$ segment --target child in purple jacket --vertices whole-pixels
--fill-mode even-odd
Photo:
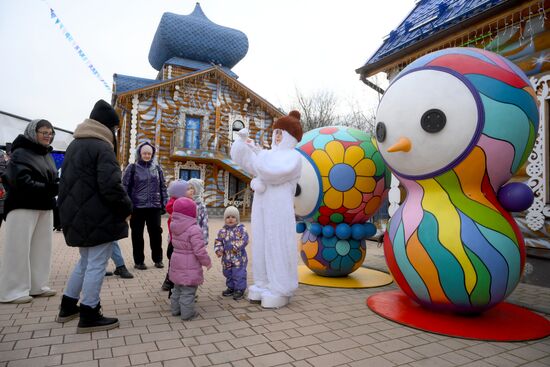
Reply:
[[[233,206],[228,206],[224,213],[225,226],[219,230],[217,237],[214,244],[214,250],[218,258],[222,257],[223,274],[226,278],[227,289],[221,293],[225,297],[233,296],[233,300],[238,300],[243,298],[247,287],[247,265],[248,261],[247,254],[245,249],[248,244],[248,234],[244,225],[239,223],[240,217],[238,209]]]
[[[190,320],[198,316],[194,308],[197,287],[204,282],[202,266],[205,266],[208,270],[212,267],[210,258],[207,253],[201,229],[197,224],[196,215],[197,210],[196,205],[191,199],[184,197],[176,200],[173,206],[172,220],[170,226],[172,237],[172,244],[174,248],[170,261],[169,278],[174,284],[171,296],[171,310],[173,316],[181,315],[182,320]]]

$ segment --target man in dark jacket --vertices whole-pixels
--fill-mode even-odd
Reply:
[[[121,172],[116,158],[114,129],[120,122],[115,110],[106,102],[100,99],[95,105],[88,119],[78,125],[73,135],[74,139],[67,149],[62,167],[58,202],[61,224],[66,242],[70,246],[79,247],[81,257],[69,279],[64,293],[57,321],[64,322],[75,318],[80,312],[80,320],[76,333],[108,330],[119,326],[118,319],[103,317],[100,311],[100,293],[108,260],[111,256],[113,244],[118,240],[128,236],[128,226],[126,220],[132,210],[132,204],[121,183]],[[80,298],[80,310],[76,305]]]

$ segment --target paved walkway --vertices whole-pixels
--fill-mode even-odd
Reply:
[[[116,315],[121,321],[120,328],[105,332],[76,334],[77,319],[62,325],[54,321],[64,285],[78,257],[76,249],[65,246],[62,233],[54,233],[54,248],[51,279],[52,287],[60,292],[56,297],[35,299],[32,303],[22,305],[0,304],[0,367],[31,366],[118,366],[180,367],[190,366],[362,366],[550,366],[550,338],[531,342],[497,343],[452,338],[419,331],[386,320],[371,312],[365,305],[366,297],[383,289],[396,289],[395,285],[374,289],[335,289],[301,285],[290,306],[279,310],[264,310],[243,300],[237,302],[220,296],[225,286],[219,262],[206,274],[206,282],[199,290],[197,307],[202,316],[188,323],[170,315],[167,293],[159,290],[166,271],[150,267],[146,272],[129,268],[135,275],[135,279],[125,280],[115,277],[107,277],[103,286],[102,299],[103,311],[107,316]],[[550,309],[550,289],[521,284],[509,300],[541,309]],[[366,266],[385,270],[382,251],[375,243],[368,243]],[[130,241],[124,239],[121,243],[127,264],[132,265]],[[211,220],[211,238],[221,224],[221,220]],[[0,228],[0,247],[3,246],[5,227]],[[146,265],[153,265],[149,257]]]

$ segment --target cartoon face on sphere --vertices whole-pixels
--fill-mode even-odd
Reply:
[[[390,181],[390,175],[377,149],[372,136],[357,129],[340,126],[332,126],[317,129],[307,132],[296,149],[301,153],[303,160],[301,177],[298,184],[300,189],[295,198],[295,210],[297,217],[304,221],[301,254],[305,264],[317,274],[325,276],[344,276],[356,270],[365,258],[365,244],[364,239],[375,234],[376,228],[368,220],[379,208],[387,194]]]
[[[405,200],[388,223],[384,246],[387,265],[400,288],[414,300],[427,307],[467,313],[481,312],[495,305],[507,297],[518,283],[523,269],[525,252],[522,235],[500,198],[515,188],[500,190],[526,160],[534,144],[538,127],[538,112],[535,94],[526,76],[513,64],[501,56],[480,49],[454,48],[435,52],[418,59],[400,73],[383,96],[377,114],[376,136],[380,153],[388,166],[399,179],[407,194]]]

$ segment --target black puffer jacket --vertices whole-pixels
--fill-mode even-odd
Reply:
[[[27,139],[24,135],[19,135],[14,141],[12,145],[12,153],[5,172],[3,176],[3,181],[7,194],[4,204],[4,217],[12,210],[19,209],[52,210],[55,204],[55,197],[58,191],[58,180],[56,167],[53,159],[50,153],[53,148],[44,146]]]
[[[80,247],[91,247],[124,238],[128,236],[128,226],[125,220],[130,214],[132,210],[132,204],[121,183],[121,171],[113,149],[113,135],[109,129],[95,120],[87,119],[82,124],[78,125],[73,136],[75,139],[67,149],[61,171],[60,188],[58,202],[61,224],[66,242],[69,246]]]

